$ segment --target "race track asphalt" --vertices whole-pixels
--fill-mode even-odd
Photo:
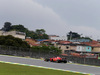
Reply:
[[[0,61],[11,62],[15,63],[26,64],[40,66],[53,68],[66,70],[77,71],[78,72],[89,73],[97,75],[100,75],[100,67],[90,66],[82,65],[74,64],[70,64],[66,63],[68,64],[62,63],[56,63],[50,62],[46,62],[42,60],[37,59],[27,58],[16,57],[12,56],[0,55]]]

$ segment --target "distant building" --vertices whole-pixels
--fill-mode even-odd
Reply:
[[[70,44],[64,44],[58,45],[58,48],[62,50],[62,54],[65,54],[70,52],[71,51],[76,51],[77,44],[76,46],[76,44],[68,43]]]
[[[62,50],[63,55],[64,54],[68,54],[70,52],[91,52],[92,51],[92,47],[84,44],[78,44],[70,43],[68,44],[59,44],[57,47]]]
[[[83,42],[80,44],[85,44],[91,46],[92,48],[92,52],[100,52],[100,42],[98,41],[92,40],[94,41],[88,42]]]
[[[0,35],[7,36],[8,35],[12,35],[14,37],[21,38],[19,39],[25,40],[26,34],[27,33],[16,31],[8,31],[10,32],[4,31],[0,31]]]
[[[37,44],[37,41],[33,39],[29,38],[26,38],[25,40],[31,47],[34,46],[39,46],[39,44]]]
[[[92,51],[92,47],[84,44],[78,44],[76,50],[76,51],[83,52],[91,52]]]
[[[62,40],[67,41],[67,37],[65,36],[60,37],[55,35],[49,35],[49,39],[52,40]]]
[[[72,39],[74,40],[70,40],[68,41],[75,42],[91,42],[91,40],[89,39]]]

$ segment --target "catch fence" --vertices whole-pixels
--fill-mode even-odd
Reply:
[[[0,44],[0,54],[8,55],[17,56],[25,57],[38,58],[43,58],[47,57],[47,58],[56,56],[58,56],[52,53],[53,52],[48,52],[48,53],[44,51],[44,53],[42,50],[42,52],[39,50],[37,51],[30,48],[23,48],[19,47],[7,46],[1,46]]]
[[[67,60],[69,62],[73,63],[84,64],[91,65],[100,66],[100,59],[94,58],[87,58],[83,57],[71,56],[64,56]]]

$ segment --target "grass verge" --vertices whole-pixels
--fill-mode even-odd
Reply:
[[[0,75],[83,75],[85,74],[81,74],[69,72],[56,70],[48,69],[41,68],[33,67],[25,66],[10,64],[4,63],[0,63]]]

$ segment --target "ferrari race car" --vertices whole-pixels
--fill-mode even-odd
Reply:
[[[67,62],[66,58],[56,57],[52,57],[54,58],[47,58],[43,60],[47,62],[48,62],[48,61],[60,63],[67,63]]]

